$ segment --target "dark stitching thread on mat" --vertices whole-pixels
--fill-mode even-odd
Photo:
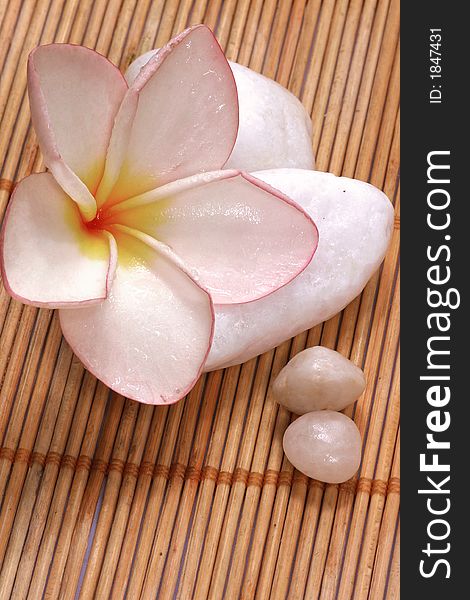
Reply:
[[[0,460],[6,460],[12,463],[26,463],[30,466],[36,464],[44,467],[51,464],[59,468],[67,468],[77,471],[96,471],[106,474],[114,472],[137,479],[142,476],[170,480],[177,478],[199,482],[209,480],[218,485],[230,485],[240,483],[247,487],[256,487],[261,488],[268,485],[292,487],[297,484],[313,487],[323,490],[326,485],[322,482],[311,479],[299,472],[268,470],[264,473],[252,472],[240,467],[236,468],[234,472],[220,471],[215,467],[207,465],[201,468],[193,465],[189,466],[179,463],[174,463],[170,466],[143,461],[140,465],[115,458],[108,462],[81,455],[77,458],[70,455],[62,455],[51,451],[46,454],[22,448],[15,450],[4,446],[0,451]],[[357,480],[353,479],[334,486],[349,494],[365,493],[373,496],[377,494],[383,496],[400,493],[400,479],[394,476],[387,481],[377,479],[373,480],[366,477],[362,477]]]

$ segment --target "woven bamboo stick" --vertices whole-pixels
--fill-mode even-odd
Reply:
[[[290,15],[292,7],[292,0],[286,0],[277,6],[274,15],[274,20],[269,33],[268,42],[265,54],[262,70],[263,74],[271,78],[275,79],[280,59],[281,52],[284,45],[284,40],[286,33],[286,26],[290,19]]]
[[[208,476],[202,478],[200,485],[197,504],[194,513],[193,522],[188,541],[188,548],[182,570],[181,581],[178,591],[178,598],[183,599],[192,596],[206,530],[217,483],[216,479],[225,445],[227,441],[227,435],[231,422],[232,411],[234,411],[234,423],[239,422],[240,415],[236,410],[235,398],[240,372],[240,366],[228,368],[225,372],[214,422],[213,433],[205,462],[204,473]],[[250,361],[253,374],[256,361]],[[248,398],[248,394],[243,393],[243,399]],[[246,403],[242,406],[246,409]]]
[[[83,366],[75,359],[70,370],[64,397],[55,427],[54,434],[49,450],[45,458],[45,464],[44,471],[37,494],[36,503],[34,507],[34,527],[30,527],[23,547],[21,560],[17,572],[22,576],[16,578],[13,596],[20,598],[25,597],[30,583],[42,535],[45,529],[49,507],[53,501],[54,486],[58,480],[60,485],[62,470],[67,463],[69,474],[76,463],[79,449],[79,431],[82,435],[90,409],[92,397],[95,387],[95,383],[90,376],[85,375],[81,389],[77,381],[83,373]],[[66,436],[73,417],[71,436],[68,442]],[[75,404],[75,411],[71,406]],[[77,395],[80,390],[80,394],[77,400]]]
[[[181,494],[179,505],[168,551],[168,556],[161,579],[160,595],[162,600],[174,597],[174,588],[176,584],[174,574],[180,564],[186,541],[187,531],[193,508],[203,462],[207,447],[222,380],[222,371],[216,371],[208,376],[200,410],[199,421],[196,429],[191,452],[187,464],[184,487]],[[148,589],[150,597],[151,590],[157,587],[151,585],[147,589],[145,585],[144,590]],[[151,567],[151,562],[149,568],[149,574]]]
[[[353,502],[353,498],[347,486],[343,486],[340,495],[333,535],[333,540],[329,550],[328,563],[325,568],[322,592],[327,596],[334,593],[339,575],[337,567],[342,556]],[[376,319],[377,323],[374,324],[374,332],[378,332],[369,341],[365,366],[366,378],[369,382],[371,377],[375,377],[378,367],[378,360],[386,322],[381,316],[387,311],[386,307],[390,305],[389,295],[391,290],[390,277],[383,275],[375,310]],[[364,432],[365,425],[362,419],[370,409],[373,388],[369,385],[363,397],[356,410],[356,421],[361,431]],[[387,268],[394,268],[396,261],[394,254],[398,246],[398,241],[396,236],[392,244],[392,254],[389,254],[384,267],[384,274]]]
[[[397,531],[391,564],[389,573],[390,573],[388,584],[385,596],[386,600],[400,600],[400,554],[399,550],[400,546],[400,523],[398,518]]]
[[[245,561],[250,543],[252,553],[246,574],[249,589],[250,581],[253,577],[250,570],[254,567],[255,578],[260,565],[259,554],[264,544],[274,496],[276,492],[276,475],[280,470],[283,453],[281,443],[282,435],[289,421],[288,412],[281,408],[277,413],[276,421],[268,431],[272,436],[271,449],[265,445],[266,435],[263,435],[259,453],[255,453],[252,465],[252,485],[249,479],[247,493],[243,507],[227,585],[227,593],[237,595],[241,584],[243,571],[245,570]],[[291,349],[291,357],[305,347],[307,336],[303,334],[294,339]],[[249,533],[253,528],[255,516],[254,510],[255,502],[259,497],[258,519],[256,527],[251,541]],[[277,408],[268,395],[266,406],[269,410],[270,418],[274,418]],[[261,489],[262,480],[253,476],[265,470],[265,480]],[[266,468],[261,468],[260,463],[267,459]],[[268,555],[266,550],[263,556],[266,561]],[[273,376],[278,372],[275,364]],[[283,475],[278,481],[281,486],[283,479]],[[262,426],[261,431],[266,430]]]
[[[113,520],[109,525],[109,536],[105,549],[103,544],[100,561],[101,567],[96,566],[98,580],[96,591],[97,597],[109,597],[125,531],[133,496],[137,482],[137,478],[153,414],[155,410],[150,406],[143,406],[140,410],[123,473],[122,484],[119,490],[119,496]],[[85,594],[85,585],[82,590],[82,594]],[[95,541],[98,535],[95,534]]]
[[[250,0],[242,0],[237,3],[235,15],[231,26],[228,30],[229,34],[229,38],[225,45],[225,51],[226,57],[230,60],[236,61],[241,47],[242,40],[247,38],[244,34],[250,7]]]
[[[8,4],[4,3],[0,6],[0,28],[2,28],[3,27],[5,14],[7,10],[7,5]]]
[[[390,393],[389,405],[382,438],[379,442],[380,446],[380,453],[378,458],[375,479],[384,483],[375,489],[372,487],[371,503],[368,509],[367,520],[364,533],[360,561],[357,568],[357,575],[355,583],[354,598],[361,598],[366,595],[370,587],[382,518],[386,527],[390,522],[388,516],[383,513],[387,499],[387,482],[391,476],[393,453],[396,443],[396,437],[398,432],[399,410],[398,392],[399,370],[399,365],[395,362],[392,386]],[[396,519],[396,514],[393,523],[395,527]],[[369,457],[364,456],[364,461]]]
[[[332,34],[330,38],[330,28],[332,25],[333,14],[335,14],[334,21],[341,20],[345,10],[346,2],[338,7],[337,3],[330,2],[322,3],[314,38],[311,43],[311,49],[309,53],[309,60],[308,67],[302,79],[302,84],[299,96],[306,107],[308,112],[312,113],[313,104],[319,81],[323,63],[326,51],[328,54],[327,43],[338,35],[341,36],[341,29],[332,29]],[[318,124],[317,118],[322,119],[322,115],[314,118],[314,131]],[[317,146],[312,144],[315,155],[317,151]],[[329,48],[333,55],[336,55],[336,50]]]
[[[21,361],[24,357],[25,361],[31,360],[30,353],[26,356],[32,330],[36,319],[37,311],[28,307],[23,308],[18,302],[12,302],[10,305],[5,326],[10,334],[2,336],[5,343],[2,347],[1,361],[0,362],[2,378],[2,401],[0,404],[0,438],[2,441],[7,427],[14,396],[15,396],[19,379],[21,375],[22,363]],[[14,319],[18,319],[22,317],[18,327],[18,331],[13,327]]]
[[[253,477],[248,478],[243,477],[237,486],[237,481],[232,487],[232,492],[228,507],[228,516],[224,525],[219,543],[209,595],[210,598],[218,598],[224,587],[227,576],[240,571],[240,560],[243,550],[238,542],[245,542],[244,536],[253,529],[253,520],[252,503],[259,497],[261,480],[259,475],[263,470],[266,452],[272,436],[277,408],[272,400],[264,404],[259,425],[253,431],[253,439],[249,449],[245,446],[241,448],[238,462],[239,468],[243,469],[240,458],[244,462],[250,460]],[[273,372],[277,373],[287,360],[288,345],[282,345],[275,354],[273,365]],[[262,391],[255,387],[254,392],[266,394],[269,372],[266,376]],[[235,566],[231,565],[233,550],[237,555]],[[259,466],[262,461],[263,466]]]
[[[217,25],[219,15],[222,2],[221,0],[208,0],[207,5],[206,11],[204,17],[204,23],[213,30],[215,30]]]
[[[155,47],[161,47],[170,39],[179,5],[179,2],[173,2],[165,5],[165,8],[163,12],[161,21],[158,29],[156,38],[155,43]]]
[[[110,457],[110,461],[104,486],[102,505],[93,538],[93,542],[87,562],[79,597],[86,598],[93,596],[99,575],[99,566],[102,562],[110,528],[118,498],[119,490],[121,484],[124,464],[128,454],[134,428],[139,412],[139,404],[133,401],[126,401],[117,432],[113,450]],[[73,562],[67,562],[66,573],[69,564],[73,564],[71,572],[75,578],[81,566],[77,560],[75,550],[72,545],[69,559],[74,558]],[[72,589],[76,589],[75,585]]]
[[[308,478],[294,471],[293,480],[291,489],[285,489],[288,493],[286,511],[282,533],[280,531],[279,547],[272,577],[272,590],[281,597],[286,598],[289,590],[289,585],[291,580],[290,576],[295,562],[296,549],[298,544],[303,515],[308,492]]]
[[[398,430],[393,462],[386,501],[379,536],[373,569],[371,574],[372,578],[370,585],[370,593],[371,597],[384,597],[386,588],[390,562],[393,553],[394,535],[397,525],[399,506],[399,489],[400,439]],[[399,385],[399,378],[397,373],[396,382],[397,389]],[[399,370],[399,362],[397,362],[397,367]],[[395,388],[395,393],[399,392]]]
[[[291,71],[292,73],[294,59],[301,31],[306,0],[294,0],[289,20],[289,27],[286,28],[286,34],[281,54],[279,58],[279,63],[276,75],[276,81],[287,88],[289,81]]]
[[[265,471],[265,478],[258,506],[258,514],[256,518],[256,525],[252,537],[239,535],[235,549],[227,590],[237,594],[242,582],[242,576],[245,569],[245,560],[249,550],[248,546],[252,541],[249,556],[250,560],[246,566],[245,582],[242,591],[242,598],[253,597],[260,567],[263,563],[262,579],[265,572],[270,570],[274,554],[273,546],[277,545],[275,539],[279,531],[278,524],[281,519],[279,515],[284,513],[286,496],[290,491],[290,481],[292,477],[293,469],[283,454],[282,445],[282,436],[291,419],[291,415],[283,407],[279,407],[271,445]],[[293,339],[289,359],[305,348],[308,334],[304,333]],[[240,526],[249,527],[250,520],[254,521],[254,516],[251,509],[254,504],[244,506],[244,512]],[[274,476],[268,477],[268,473],[273,475],[282,472],[279,478]]]
[[[3,332],[3,328],[10,302],[10,299],[3,285],[0,288],[0,336]],[[6,330],[5,333],[6,336]],[[6,357],[5,360],[6,363]]]
[[[321,504],[324,488],[324,484],[310,479],[308,486],[308,493],[306,498],[301,526],[291,579],[290,589],[288,595],[289,600],[303,598],[308,575],[308,568],[311,558],[312,549],[315,542],[318,522]]]
[[[355,498],[355,503],[345,555],[339,590],[339,598],[345,598],[351,597],[356,572],[357,560],[364,528],[364,523],[369,503],[370,489],[366,484],[362,489],[360,485]],[[383,414],[377,414],[376,408],[382,412],[386,406],[386,402],[380,400],[387,397],[394,363],[393,359],[397,351],[398,337],[398,331],[395,336],[390,336],[384,349],[380,369],[380,378],[375,393],[380,402],[374,402],[371,424],[369,424],[368,439],[373,436],[379,441],[382,428]],[[369,481],[374,470],[377,449],[377,444],[366,445],[361,471],[361,478]],[[392,307],[391,319],[397,316],[392,310],[398,311],[399,288],[397,286]]]
[[[396,262],[398,258],[398,237],[395,232],[383,269],[382,278],[385,284],[378,296],[376,311],[379,315],[389,303],[388,297],[390,286],[386,284],[391,278],[391,272],[394,271]],[[393,191],[396,185],[397,172],[396,167],[397,162],[392,162],[387,177],[385,184],[385,191],[389,196],[393,196]],[[334,552],[330,550],[331,570],[333,579],[331,581],[327,579],[326,585],[334,589],[336,585],[335,582],[337,576],[336,567],[339,559]],[[345,529],[343,521],[339,520],[338,525],[335,529],[335,538],[339,538],[344,539],[342,543],[339,542],[333,546],[337,552],[341,552],[342,544],[344,543]],[[350,498],[349,494],[345,493],[344,499],[345,508],[341,509],[346,511],[350,510]],[[370,367],[370,372],[375,374],[376,365],[376,361],[372,360]],[[395,153],[398,152],[398,137],[396,134],[394,140]],[[368,353],[374,357],[370,343]],[[364,334],[360,334],[359,339],[367,338]],[[382,331],[386,324],[384,321],[381,326]],[[372,280],[367,287],[370,288],[373,284]],[[375,356],[379,357],[378,351]],[[376,335],[380,337],[381,333]],[[381,342],[377,341],[376,345]],[[327,569],[327,573],[331,572]]]
[[[398,42],[399,28],[399,1],[391,0],[388,12],[385,10],[386,4],[379,4],[379,9],[374,27],[370,45],[367,56],[367,64],[375,63],[376,69],[371,67],[365,71],[362,79],[352,125],[350,137],[345,157],[345,166],[359,161],[358,168],[360,170],[361,150],[376,142],[378,128],[382,122],[381,116],[387,93],[390,78],[395,56],[395,47]],[[399,86],[395,90],[391,89],[391,95],[396,98]],[[380,45],[383,38],[387,39],[388,43],[386,46]],[[340,148],[334,150],[343,153]]]
[[[123,411],[124,401],[121,397],[114,395],[108,405],[108,410],[105,415],[100,437],[96,450],[90,476],[87,468],[77,472],[72,487],[72,501],[68,503],[50,570],[45,591],[46,598],[64,597],[70,596],[71,590],[75,590],[84,556],[91,524],[103,481],[106,467],[110,457],[119,422]],[[84,455],[85,460],[90,457]]]
[[[148,503],[149,527],[142,531],[139,543],[139,547],[136,553],[134,566],[129,583],[128,594],[132,597],[139,594],[143,584],[147,563],[152,550],[152,545],[161,514],[161,503],[170,469],[173,453],[176,446],[178,429],[181,420],[181,430],[184,431],[185,441],[184,450],[187,451],[188,439],[188,433],[197,418],[197,399],[200,395],[203,383],[201,381],[188,398],[184,405],[184,414],[182,419],[183,406],[177,405],[171,409],[169,419],[170,426],[166,428],[168,439],[162,441],[161,451],[158,463],[159,467],[155,474],[154,482],[151,489]],[[181,474],[181,466],[176,469],[179,481]]]
[[[237,55],[234,59],[241,64],[248,66],[254,45],[256,34],[257,36],[258,27],[262,10],[264,4],[263,0],[251,0],[247,19],[244,27],[243,42],[239,48]]]
[[[181,590],[181,598],[186,597],[182,594],[186,587],[196,587],[194,592],[195,598],[199,594],[206,596],[210,583],[210,575],[214,565],[218,541],[220,536],[223,521],[231,489],[232,474],[235,470],[238,451],[244,428],[243,416],[246,411],[251,395],[254,376],[258,363],[256,359],[242,365],[241,370],[233,369],[224,390],[225,397],[230,401],[236,385],[236,392],[225,445],[216,455],[218,462],[208,462],[208,465],[217,468],[220,459],[220,469],[210,513],[206,515],[203,527],[206,532],[203,550],[199,565],[199,572],[196,564],[192,568],[192,579],[183,572],[183,580]],[[191,549],[199,543],[193,539]],[[195,518],[201,518],[201,514],[196,512]],[[248,414],[247,423],[253,422]],[[208,478],[206,488],[211,485]],[[206,492],[206,498],[210,491]],[[193,580],[197,576],[196,582]]]
[[[24,94],[26,79],[26,69],[16,69],[17,64],[25,65],[27,57],[30,51],[38,42],[49,7],[50,2],[46,0],[38,0],[38,4],[28,3],[22,3],[22,12],[33,9],[33,14],[31,20],[27,19],[21,22],[21,27],[25,27],[26,35],[23,42],[16,52],[9,54],[5,68],[5,82],[0,97],[0,115],[5,110],[1,123],[2,137],[0,141],[0,157],[5,156],[10,140],[13,128],[16,124],[17,108]],[[2,177],[13,178],[14,174],[3,168]],[[23,41],[22,35],[15,38]],[[0,210],[3,214],[4,206],[0,206]],[[10,64],[10,59],[15,62]]]
[[[180,430],[180,434],[175,447],[175,453],[172,467],[173,471],[170,476],[171,484],[168,488],[165,501],[155,533],[154,539],[150,540],[151,544],[146,571],[138,576],[146,575],[142,582],[141,594],[143,598],[153,597],[159,588],[162,573],[169,550],[170,539],[175,522],[178,506],[183,488],[185,468],[188,463],[193,433],[201,421],[198,419],[206,377],[202,377],[188,396]]]
[[[303,100],[311,111],[314,124],[313,133],[313,148],[321,165],[326,165],[322,167],[317,164],[318,168],[327,168],[330,155],[325,145],[332,143],[333,135],[328,128],[330,123],[336,124],[346,81],[352,52],[362,10],[363,0],[353,0],[349,2],[340,2],[335,5],[331,23],[331,29],[324,28],[320,31],[325,37],[322,47],[328,39],[323,62],[311,68],[315,72],[315,87],[311,92],[305,84]],[[312,64],[321,60],[314,52],[312,59]],[[322,139],[322,145],[320,148],[320,139]]]
[[[261,14],[259,19],[254,42],[248,66],[254,70],[260,72],[262,71],[265,56],[272,29],[277,3],[271,0],[263,2]]]
[[[137,3],[130,18],[131,22],[128,35],[123,48],[121,59],[118,66],[123,73],[132,61],[140,54],[140,45],[143,38],[143,33],[151,4],[151,0],[146,0]]]
[[[0,73],[2,72],[6,57],[11,48],[12,41],[18,41],[18,37],[13,35],[17,26],[18,16],[21,6],[21,0],[12,0],[10,3],[2,2],[0,5],[0,38],[3,42],[2,46],[0,46]]]
[[[4,447],[8,450],[4,458],[0,459],[0,498],[4,494],[2,508],[0,514],[0,560],[2,560],[16,507],[26,471],[28,454],[34,440],[39,424],[38,420],[42,410],[53,371],[60,341],[58,334],[59,328],[57,319],[53,319],[44,345],[44,338],[49,327],[51,317],[50,312],[45,319],[38,318],[39,324],[32,337],[30,360],[26,361],[23,376],[20,382],[19,392],[13,407],[12,417],[16,426],[7,428],[4,440]],[[8,478],[12,465],[12,457],[7,455],[12,451],[16,451],[16,460],[13,464],[15,471],[15,477]],[[27,413],[23,431],[22,433],[23,419],[32,393],[35,400]],[[8,487],[4,487],[8,479]],[[39,369],[36,373],[34,368]]]
[[[192,4],[192,0],[181,0],[179,3],[178,10],[173,26],[171,37],[175,36],[182,31],[187,27],[192,24],[188,22],[189,20],[189,16],[191,12]],[[191,23],[195,25],[195,22]]]
[[[235,8],[238,3],[238,0],[224,0],[221,6],[214,31],[221,46],[225,52],[227,44],[231,28]]]
[[[264,395],[274,354],[270,352],[262,356],[257,362],[257,366],[254,378],[249,381],[248,377],[252,361],[242,366],[233,414],[249,399],[248,409],[245,422],[239,422],[237,429],[231,428],[227,441],[221,464],[221,473],[234,473],[231,483],[230,479],[220,478],[217,487],[212,510],[207,530],[205,543],[194,593],[196,597],[207,597],[212,578],[216,581],[216,575],[212,575],[214,569],[222,569],[220,554],[224,554],[224,548],[228,548],[235,533],[237,524],[237,513],[245,491],[246,485],[244,477],[250,466],[254,443],[253,435],[257,432],[261,416],[262,404],[260,400]],[[253,432],[246,437],[243,432]],[[248,396],[250,388],[252,393]]]
[[[153,471],[153,480],[148,497],[146,512],[146,527],[139,533],[138,548],[134,551],[137,540],[132,540],[132,544],[128,552],[129,557],[135,556],[132,571],[129,564],[124,564],[121,559],[118,569],[118,577],[129,579],[127,593],[129,597],[138,597],[145,575],[146,567],[161,510],[161,505],[165,490],[183,412],[186,402],[180,402],[170,408],[158,456],[158,464]],[[135,500],[131,511],[129,523],[137,520],[136,515],[141,509]],[[152,430],[146,451],[150,453],[152,446],[157,446],[158,440],[154,438],[156,434]],[[120,597],[121,591],[115,588],[114,593],[115,597]],[[147,491],[143,480],[144,492],[141,496],[143,500]]]
[[[193,25],[202,23],[204,20],[204,16],[207,8],[208,0],[200,0],[193,3],[189,17],[188,25]]]
[[[300,98],[306,71],[306,65],[308,65],[311,58],[312,42],[312,35],[314,34],[318,21],[321,5],[319,2],[307,2],[303,16],[301,31],[293,66],[289,78],[288,87],[293,94]]]
[[[77,396],[72,392],[64,395],[72,359],[72,353],[64,343],[60,350],[51,388],[33,450],[31,457],[32,464],[26,476],[22,495],[16,511],[15,519],[5,557],[3,568],[0,574],[0,597],[9,597],[14,581],[18,565],[32,515],[35,500],[40,480],[42,476],[47,452],[52,440],[55,424],[59,411],[64,411],[64,407],[68,414],[72,415]],[[76,390],[80,383],[84,372],[80,364],[72,371],[68,389]],[[11,476],[19,482],[20,478],[14,468]],[[52,455],[48,455],[51,460],[60,459]]]
[[[127,509],[126,500],[123,508],[119,504],[116,512],[115,521],[119,519],[122,512],[129,510],[128,519],[113,584],[112,598],[122,598],[125,592],[139,531],[139,527],[144,515],[146,500],[150,487],[155,464],[160,444],[169,441],[162,437],[167,418],[168,410],[165,406],[153,411],[152,422],[149,429],[149,435],[145,447],[132,504]]]
[[[16,70],[16,65],[22,62],[29,48],[30,40],[34,39],[38,34],[40,27],[31,26],[31,21],[40,25],[42,16],[44,15],[44,7],[39,7],[40,13],[39,19],[35,12],[35,7],[33,3],[26,3],[22,2],[20,6],[20,12],[15,14],[13,4],[10,8],[14,17],[19,17],[15,24],[15,34],[10,45],[2,74],[2,88],[0,91],[0,109],[2,132],[6,124],[5,118],[13,119],[17,112],[7,109],[8,103],[11,93],[11,88],[13,79],[18,77]],[[5,150],[4,146],[0,146],[0,157],[4,156]],[[2,143],[6,143],[5,139]]]
[[[368,114],[367,110],[371,94],[371,89],[376,72],[381,47],[380,42],[383,36],[389,5],[388,0],[383,0],[378,2],[365,3],[358,35],[358,40],[355,46],[347,86],[345,90],[339,123],[331,150],[331,161],[337,168],[344,163],[343,174],[354,173],[354,166],[358,159],[358,151],[365,119]],[[346,149],[353,149],[348,153],[352,158],[351,162],[345,161]],[[361,127],[356,127],[356,115],[359,122]]]

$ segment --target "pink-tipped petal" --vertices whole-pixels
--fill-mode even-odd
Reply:
[[[313,257],[318,239],[316,226],[308,215],[283,194],[251,176],[233,171],[214,172],[212,181],[207,182],[211,174],[206,174],[206,181],[194,177],[192,187],[183,183],[171,184],[166,188],[167,197],[157,194],[160,198],[152,203],[138,205],[132,200],[115,208],[131,207],[114,215],[116,221],[144,232],[170,246],[197,275],[198,279],[210,293],[215,304],[225,304],[249,302],[263,297],[288,283],[305,268]],[[152,198],[149,192],[147,200]]]
[[[2,234],[2,275],[5,286],[13,297],[28,304],[53,308],[91,304],[101,302],[107,296],[107,288],[112,281],[116,264],[115,241],[109,233],[91,233],[85,228],[76,204],[68,197],[49,173],[33,174],[22,181],[16,187],[6,214]]]
[[[119,262],[114,282],[109,296],[102,304],[84,309],[60,311],[61,326],[67,340],[86,368],[112,389],[132,399],[149,404],[169,404],[181,399],[193,387],[201,372],[212,341],[214,313],[209,295],[172,261],[170,253],[162,253],[123,233],[118,231]]]
[[[229,157],[236,139],[238,123],[238,107],[236,87],[232,72],[222,51],[211,31],[206,26],[198,25],[185,31],[171,41],[145,65],[129,90],[129,94],[138,92],[138,105],[130,132],[118,121],[112,138],[117,137],[122,144],[128,143],[125,156],[117,148],[109,155],[103,185],[110,186],[111,174],[119,171],[114,163],[123,162],[119,177],[108,199],[108,204],[113,204],[164,184],[196,173],[220,169]],[[98,195],[102,199],[105,194],[100,190]]]
[[[116,114],[127,89],[127,84],[118,69],[104,57],[94,51],[84,47],[67,44],[52,44],[38,47],[30,53],[28,65],[28,87],[33,124],[36,131],[46,164],[62,187],[78,204],[85,218],[90,221],[96,215],[96,204],[93,197],[103,173],[106,155]]]

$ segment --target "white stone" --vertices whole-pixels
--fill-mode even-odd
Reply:
[[[276,401],[295,414],[301,415],[312,411],[327,410],[339,411],[356,401],[365,389],[365,379],[363,371],[340,353],[322,346],[317,346],[306,349],[295,356],[280,372],[273,384],[272,390]]]
[[[341,483],[351,478],[359,468],[361,456],[361,438],[358,428],[352,420],[343,414],[335,411],[315,411],[303,415],[290,424],[284,435],[283,444],[285,454],[294,467],[309,477],[329,483]]]
[[[312,121],[298,98],[276,82],[242,65],[229,61],[237,87],[239,102],[239,130],[234,148],[225,168],[238,169],[250,172],[257,170],[289,167],[307,169],[314,169],[314,161],[311,138],[312,134]],[[142,67],[153,57],[157,50],[153,50],[137,58],[129,67],[125,75],[127,82],[132,83]]]
[[[278,345],[285,340],[335,315],[360,293],[383,259],[390,239],[393,223],[393,208],[384,194],[369,184],[320,172],[311,171],[313,160],[311,145],[311,122],[300,102],[289,92],[271,80],[235,63],[230,63],[239,89],[240,115],[240,126],[238,138],[228,166],[250,171],[255,168],[270,169],[253,173],[285,193],[303,207],[315,220],[320,234],[319,245],[314,259],[304,272],[290,284],[267,297],[248,304],[215,306],[216,320],[214,341],[204,370],[208,371],[243,362]],[[131,83],[141,68],[158,50],[153,50],[137,58],[126,71],[126,80]]]
[[[360,293],[383,259],[392,233],[394,214],[392,205],[386,196],[376,188],[366,183],[321,172],[293,169],[278,169],[254,173],[254,175],[282,191],[299,204],[312,216],[319,230],[319,241],[317,251],[310,265],[291,283],[262,299],[246,304],[216,306],[216,324],[213,344],[205,367],[207,371],[243,362],[278,345],[285,340],[330,318],[340,311]]]

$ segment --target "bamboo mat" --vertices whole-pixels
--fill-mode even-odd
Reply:
[[[145,407],[114,394],[85,371],[62,338],[56,314],[12,302],[0,286],[1,377],[0,430],[0,599],[79,598],[136,598],[223,599],[396,599],[399,595],[398,509],[399,497],[399,334],[398,220],[384,265],[361,294],[338,316],[246,364],[203,376],[186,400],[170,407]],[[3,215],[13,184],[32,171],[42,171],[43,164],[31,126],[26,90],[26,56],[36,44],[68,41],[95,48],[124,69],[136,55],[162,44],[190,24],[203,22],[213,28],[228,57],[276,79],[299,97],[313,116],[317,168],[368,181],[384,190],[399,210],[399,0],[165,0],[0,0],[0,165],[0,210]],[[341,485],[324,485],[295,472],[282,453],[282,435],[292,416],[273,402],[268,385],[289,358],[307,346],[318,344],[336,348],[365,369],[368,385],[353,413],[364,439],[363,462],[357,479]]]

